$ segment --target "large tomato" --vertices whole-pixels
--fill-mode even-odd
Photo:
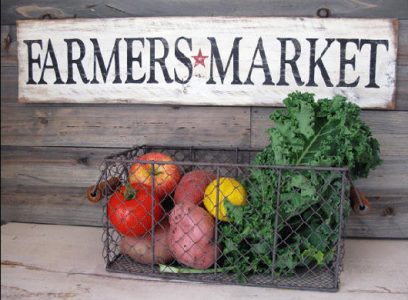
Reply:
[[[152,206],[151,189],[141,185],[122,185],[110,198],[108,202],[107,211],[108,217],[111,223],[118,232],[124,235],[134,237],[143,235],[152,228]],[[160,200],[158,196],[154,196],[154,222],[157,223],[162,217],[164,212],[160,204]]]
[[[151,188],[153,184],[152,175],[154,178],[154,192],[158,194],[160,198],[171,193],[175,188],[181,177],[179,167],[171,163],[167,164],[138,163],[134,163],[129,170],[129,182],[132,184],[142,184]],[[163,153],[155,152],[151,152],[140,156],[136,159],[143,161],[168,162],[173,162],[173,159],[169,156]]]

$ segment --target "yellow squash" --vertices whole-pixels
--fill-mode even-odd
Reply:
[[[209,213],[215,217],[216,213],[217,193],[218,195],[218,201],[219,205],[218,210],[218,219],[222,221],[229,221],[224,203],[227,201],[236,206],[241,206],[246,204],[247,198],[247,193],[243,186],[236,179],[227,177],[219,177],[219,187],[217,190],[217,180],[212,181],[206,188],[203,202],[205,207]]]

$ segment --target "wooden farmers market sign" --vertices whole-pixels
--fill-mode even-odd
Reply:
[[[398,24],[396,20],[368,19],[258,18],[197,17],[142,18],[26,21],[18,21],[19,100],[23,102],[127,103],[143,103],[201,105],[242,105],[269,106],[280,105],[283,98],[289,93],[297,90],[315,93],[320,98],[341,94],[363,107],[392,108],[394,104]]]

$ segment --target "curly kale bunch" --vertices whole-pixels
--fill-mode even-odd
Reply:
[[[329,166],[336,167],[349,167],[352,178],[367,177],[370,169],[374,168],[381,163],[379,145],[378,141],[372,137],[371,130],[360,118],[360,108],[356,105],[347,101],[344,97],[336,96],[332,99],[323,99],[315,101],[313,94],[296,92],[291,94],[283,101],[287,109],[280,109],[274,112],[270,118],[275,123],[275,127],[268,130],[270,138],[270,143],[257,157],[256,162],[260,164]]]
[[[222,225],[220,237],[223,248],[224,265],[230,267],[240,280],[246,281],[248,274],[268,274],[272,273],[273,246],[276,242],[275,271],[277,275],[291,275],[299,268],[328,265],[334,260],[339,237],[342,176],[340,172],[332,171],[290,170],[279,170],[253,167],[244,183],[249,195],[248,205],[241,207],[227,206],[228,213],[232,221]],[[277,109],[270,117],[275,126],[269,129],[270,144],[256,156],[256,165],[294,165],[348,167],[351,178],[367,177],[369,171],[381,163],[379,145],[378,141],[373,137],[369,128],[361,119],[359,107],[340,96],[336,96],[332,99],[323,99],[315,101],[313,94],[296,92],[288,95],[284,102],[286,109]],[[343,211],[343,218],[348,216],[350,209],[346,204]],[[279,207],[277,207],[278,187],[280,191]],[[274,237],[275,227],[278,234]]]

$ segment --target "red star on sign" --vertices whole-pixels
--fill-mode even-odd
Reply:
[[[203,57],[202,52],[200,47],[198,54],[196,56],[192,56],[195,60],[194,68],[195,67],[199,65],[203,65],[205,68],[205,62],[204,64],[205,59],[209,56],[204,56]]]

